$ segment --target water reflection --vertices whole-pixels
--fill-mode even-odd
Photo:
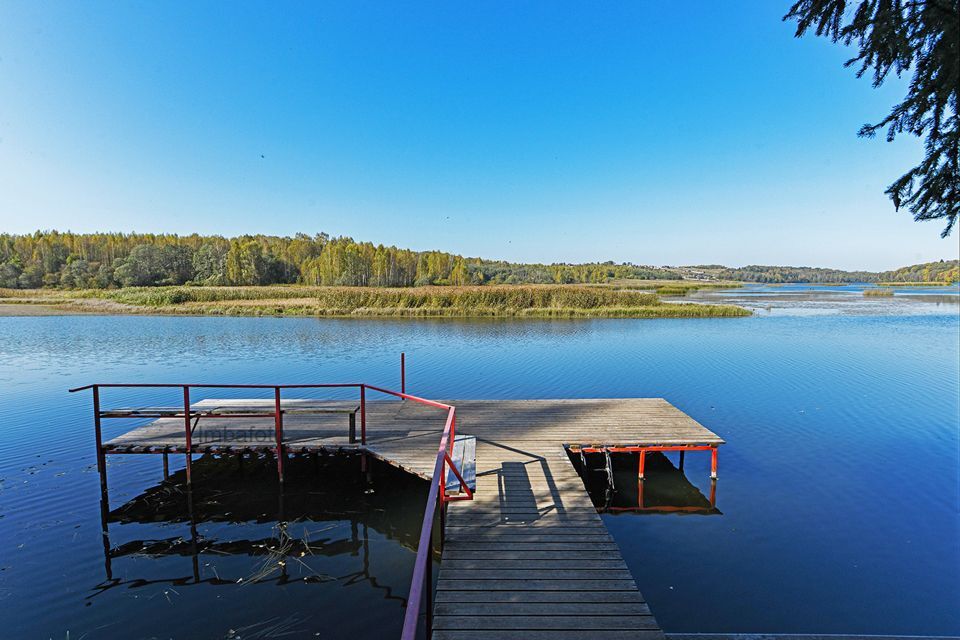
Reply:
[[[348,587],[360,583],[405,607],[409,572],[395,566],[396,551],[381,549],[381,564],[392,569],[380,577],[371,568],[375,553],[370,543],[373,532],[409,551],[410,560],[415,554],[427,484],[421,480],[380,462],[368,461],[366,474],[361,472],[359,456],[303,456],[287,460],[288,481],[283,489],[277,481],[275,460],[268,457],[203,457],[193,461],[193,488],[188,490],[182,470],[118,507],[111,510],[107,493],[100,498],[106,580],[95,587],[91,598],[118,587],[135,588],[159,583],[175,587],[199,584],[239,588],[254,584],[303,585],[333,582]],[[346,573],[331,572],[344,566],[337,557],[353,558]],[[180,528],[181,535],[170,535],[171,528]],[[177,560],[189,558],[189,569]],[[118,572],[119,563],[128,563]]]
[[[676,467],[662,452],[648,452],[645,467],[645,480],[638,480],[638,462],[636,454],[612,454],[612,483],[602,455],[586,455],[586,469],[580,456],[570,456],[581,475],[594,504],[601,513],[675,513],[705,515],[723,515],[716,506],[717,494],[717,480],[711,481],[709,496],[705,496],[684,474],[682,455]]]

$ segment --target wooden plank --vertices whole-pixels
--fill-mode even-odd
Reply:
[[[538,591],[516,590],[492,591],[447,590],[435,593],[435,603],[545,603],[566,605],[575,603],[592,604],[633,604],[644,603],[642,595],[636,590],[594,592],[590,591],[575,592],[567,591]],[[560,610],[566,607],[555,607]]]
[[[548,550],[541,548],[517,550],[505,549],[500,545],[487,545],[479,548],[445,547],[443,551],[443,561],[462,559],[476,560],[483,559],[512,560],[536,559],[573,561],[574,560],[596,560],[621,559],[620,550],[615,546],[602,549],[592,548],[565,549],[561,550]]]
[[[451,630],[435,630],[431,640],[501,640],[521,638],[528,640],[584,640],[587,635],[581,629],[563,630],[524,630],[520,632],[513,630]],[[589,640],[664,640],[663,631],[657,630],[630,630],[609,629],[605,630],[593,630],[588,633]]]
[[[477,580],[461,579],[446,579],[441,575],[437,582],[437,591],[450,590],[496,591],[501,590],[511,591],[521,589],[533,591],[623,591],[637,588],[632,578],[611,580],[589,579],[575,580],[553,579],[530,580],[524,579],[481,579]]]
[[[624,561],[618,558],[606,559],[583,559],[579,557],[571,557],[562,559],[529,559],[525,558],[513,559],[500,559],[496,558],[480,559],[454,559],[448,558],[443,560],[443,566],[450,569],[457,569],[463,571],[502,569],[512,570],[523,569],[560,569],[567,570],[574,568],[583,570],[592,569],[626,569],[627,567]]]
[[[483,615],[479,616],[465,615],[435,615],[433,619],[433,630],[523,630],[576,629],[586,631],[619,629],[642,630],[655,630],[659,628],[654,618],[649,615],[637,615],[625,614],[618,616],[594,616],[590,615],[576,616],[536,615]]]
[[[517,542],[490,541],[486,542],[476,541],[460,541],[456,542],[448,542],[445,546],[445,552],[447,547],[460,550],[484,550],[489,551],[493,550],[526,552],[533,551],[562,551],[577,552],[586,551],[584,543],[574,542],[529,542],[525,543]],[[594,542],[589,544],[589,550],[610,550],[620,552],[615,542]]]
[[[614,580],[620,581],[632,580],[632,576],[627,568],[577,569],[577,562],[571,562],[566,568],[554,569],[529,568],[504,568],[474,569],[454,572],[465,579],[474,580]],[[447,566],[450,569],[456,568]]]
[[[467,435],[457,435],[454,439],[451,458],[455,467],[459,470],[462,477],[471,491],[475,491],[477,487],[476,462],[476,437]],[[462,489],[459,479],[451,470],[447,468],[446,491],[452,495],[460,494]]]
[[[569,602],[565,603],[549,602],[511,602],[440,602],[434,609],[435,615],[471,615],[496,615],[500,616],[517,615],[593,616],[650,615],[650,609],[646,604],[638,602]]]

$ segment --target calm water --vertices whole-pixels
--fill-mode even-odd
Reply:
[[[859,294],[762,287],[709,295],[713,301],[755,299],[768,310],[746,319],[551,321],[415,321],[64,316],[0,319],[0,621],[0,638],[167,637],[394,637],[400,626],[426,484],[377,465],[368,483],[354,461],[300,460],[281,502],[270,465],[206,460],[195,466],[201,479],[190,497],[176,484],[162,484],[159,458],[117,455],[110,459],[110,579],[105,562],[88,395],[64,391],[92,381],[367,382],[396,386],[398,353],[408,352],[408,386],[426,397],[505,398],[663,396],[725,438],[713,506],[706,455],[688,453],[682,475],[675,455],[652,460],[640,512],[634,459],[615,460],[616,492],[608,492],[603,470],[585,470],[592,493],[661,624],[669,631],[960,634],[960,400],[960,318],[954,290],[898,293],[893,300],[865,300]],[[105,400],[114,407],[134,400],[117,392]],[[129,426],[111,420],[108,436]]]

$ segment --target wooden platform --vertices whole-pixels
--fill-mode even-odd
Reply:
[[[446,400],[457,407],[457,434],[476,436],[476,499],[449,504],[441,566],[434,599],[433,637],[437,640],[523,638],[556,640],[594,638],[660,638],[664,637],[614,542],[593,505],[563,445],[612,447],[661,446],[720,446],[723,440],[662,399],[594,399],[586,400]],[[415,403],[398,402],[367,402],[367,447],[349,443],[347,420],[343,414],[291,413],[284,417],[285,446],[289,452],[361,450],[427,479],[431,476],[445,413]],[[194,451],[224,452],[274,449],[273,420],[257,418],[224,420],[200,418],[193,435]],[[183,417],[159,419],[106,442],[108,453],[184,451]],[[193,409],[254,407],[261,401],[208,400],[194,404]],[[297,401],[283,401],[284,409],[297,407]],[[346,407],[357,403],[324,403]]]

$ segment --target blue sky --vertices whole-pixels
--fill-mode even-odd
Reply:
[[[418,249],[437,248],[473,256],[529,261],[630,261],[648,264],[787,264],[882,269],[958,255],[957,236],[941,241],[939,223],[915,224],[907,213],[895,213],[882,190],[921,156],[919,141],[858,140],[858,127],[883,116],[904,90],[902,81],[877,90],[841,66],[849,52],[822,39],[793,39],[793,24],[780,22],[790,1],[704,2],[341,2],[239,4],[226,2],[0,3],[0,231],[27,232],[40,228],[224,234],[323,232]]]

